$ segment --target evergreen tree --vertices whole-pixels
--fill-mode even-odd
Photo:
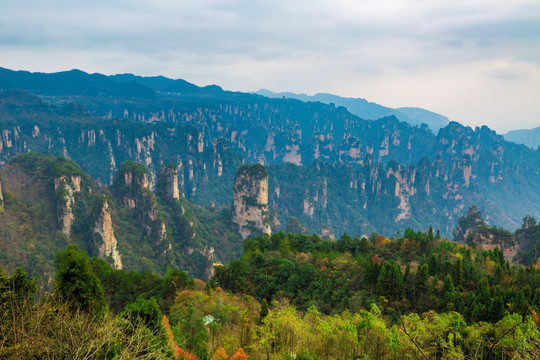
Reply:
[[[496,296],[490,307],[489,312],[490,316],[490,320],[493,324],[497,322],[503,318],[505,314],[504,302],[500,296]]]
[[[453,276],[453,283],[457,291],[463,291],[463,271],[462,260],[460,256],[458,256],[455,263],[454,267]]]
[[[89,258],[87,254],[79,250],[76,245],[68,245],[65,249],[57,254],[55,261],[57,269],[55,280],[55,295],[58,300],[68,303],[72,310],[79,309],[89,312],[98,312],[104,309],[106,305],[103,288],[98,278],[91,268],[89,262]]]
[[[158,332],[162,327],[161,322],[162,318],[162,314],[155,298],[151,297],[149,300],[145,300],[143,297],[139,296],[136,301],[128,304],[126,306],[122,316],[128,319],[135,325],[141,323],[153,331]]]
[[[532,303],[532,306],[536,308],[538,310],[540,310],[540,287],[538,287],[535,291]]]
[[[453,282],[452,277],[449,273],[444,279],[442,292],[443,296],[442,295],[443,304],[442,304],[445,311],[450,311],[455,310],[456,295],[455,288]]]

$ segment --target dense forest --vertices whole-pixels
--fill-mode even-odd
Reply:
[[[10,274],[3,272],[0,278],[1,295],[0,357],[11,359],[35,358],[178,359],[420,359],[534,359],[540,357],[540,334],[538,324],[540,305],[540,270],[535,266],[524,267],[510,264],[499,249],[485,250],[449,241],[432,231],[418,233],[408,228],[402,235],[391,238],[375,234],[368,238],[351,237],[345,234],[337,241],[324,240],[315,235],[277,233],[245,240],[243,257],[225,266],[217,267],[215,276],[206,283],[171,268],[161,277],[147,272],[137,273],[113,268],[103,260],[89,257],[74,245],[69,245],[55,256],[56,273],[52,292],[42,294],[35,279],[30,279],[21,268]]]

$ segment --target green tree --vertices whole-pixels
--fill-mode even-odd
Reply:
[[[443,299],[442,297],[443,302],[442,304],[445,310],[446,311],[450,311],[455,310],[456,295],[455,288],[453,282],[452,277],[449,273],[445,278],[443,284],[443,289],[442,291],[443,295]]]
[[[139,296],[135,302],[127,304],[123,313],[122,316],[132,322],[134,326],[140,323],[147,327],[155,332],[162,328],[161,319],[162,321],[162,314],[155,298],[153,297],[147,300],[140,296]]]
[[[261,323],[268,314],[269,312],[269,306],[267,300],[263,298],[261,305],[259,316],[259,323]]]
[[[453,283],[455,287],[456,291],[463,291],[463,269],[461,256],[458,254],[454,267],[453,278]]]
[[[104,309],[106,305],[103,288],[98,278],[91,268],[89,262],[89,258],[87,254],[79,250],[76,245],[68,245],[65,249],[57,254],[55,261],[57,269],[55,280],[55,297],[59,300],[67,303],[72,310],[79,309],[88,312],[98,312]]]

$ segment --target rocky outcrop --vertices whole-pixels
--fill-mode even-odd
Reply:
[[[508,260],[512,261],[520,248],[515,236],[508,231],[494,227],[489,227],[482,217],[476,206],[472,205],[469,209],[466,215],[461,217],[458,221],[458,226],[454,238],[455,241],[462,242],[469,244],[473,243],[485,250],[493,250],[498,247],[503,253]]]
[[[472,205],[469,209],[466,215],[459,218],[458,223],[456,230],[454,234],[454,241],[461,242],[467,242],[471,238],[471,234],[479,229],[479,228],[487,226],[480,212],[477,208],[476,205]]]
[[[325,225],[324,224],[321,228],[320,233],[320,237],[324,239],[336,240],[334,234],[332,230],[329,226]]]
[[[156,187],[156,191],[160,192],[160,193],[165,199],[172,200],[180,200],[180,194],[178,184],[178,171],[175,165],[169,165],[161,168]]]
[[[54,187],[57,201],[58,223],[62,231],[68,239],[71,235],[71,229],[74,219],[72,207],[75,201],[75,194],[81,191],[81,177],[77,175],[68,176],[62,175],[54,179]]]
[[[113,182],[113,190],[116,196],[131,212],[137,220],[140,225],[145,229],[147,235],[152,241],[155,246],[164,252],[171,248],[170,242],[166,243],[166,226],[159,212],[156,197],[150,189],[150,184],[147,176],[148,171],[146,167],[132,161],[128,161],[121,164]],[[158,188],[167,189],[167,181],[166,177],[162,180],[166,183]],[[171,186],[170,196],[174,196],[174,191]],[[176,172],[172,171],[173,180]],[[178,191],[176,176],[176,189]]]
[[[112,266],[118,269],[122,269],[122,260],[119,252],[117,249],[117,241],[114,234],[110,210],[107,200],[104,200],[96,218],[95,224],[92,230],[93,231],[94,243],[98,253],[98,257],[110,261]]]
[[[233,221],[238,227],[239,234],[245,239],[250,236],[271,233],[271,222],[269,218],[268,201],[268,175],[266,169],[259,163],[254,165],[244,165],[239,168],[235,178],[234,187]]]

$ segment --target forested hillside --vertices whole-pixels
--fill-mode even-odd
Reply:
[[[115,174],[113,184],[110,188],[102,188],[75,163],[62,157],[30,153],[14,157],[0,172],[3,197],[0,219],[0,261],[2,266],[12,270],[19,265],[33,276],[38,276],[46,285],[53,277],[53,262],[55,254],[69,244],[76,244],[88,254],[104,259],[115,268],[164,274],[169,267],[182,269],[197,277],[206,279],[210,277],[214,262],[226,262],[238,257],[241,250],[241,239],[231,221],[230,208],[205,209],[187,200],[178,193],[176,197],[169,195],[165,182],[178,180],[164,167],[158,176],[156,193],[150,190],[147,167],[132,161],[123,162]]]
[[[537,359],[540,355],[540,336],[537,313],[540,309],[540,269],[511,265],[498,248],[486,251],[451,242],[432,232],[416,232],[409,229],[400,237],[352,238],[346,235],[333,242],[315,236],[283,233],[246,240],[243,258],[217,270],[216,275],[206,284],[172,268],[162,277],[147,273],[136,273],[112,268],[104,260],[92,259],[71,244],[56,256],[56,270],[53,294],[36,301],[36,282],[19,269],[10,274],[1,273],[0,322],[0,357],[9,359],[71,357],[174,359],[354,359],[360,357],[382,359],[408,358],[441,359]]]

